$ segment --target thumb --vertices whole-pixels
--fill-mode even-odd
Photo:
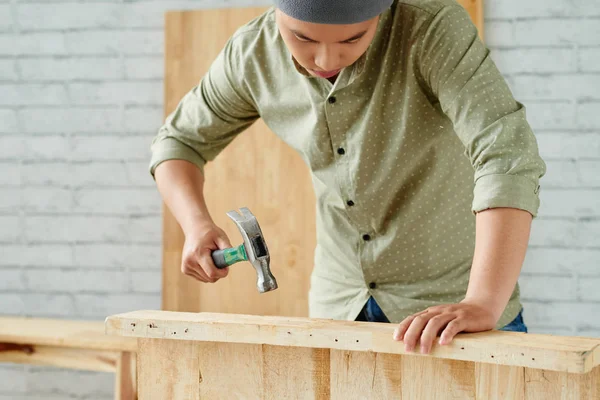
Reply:
[[[224,234],[217,236],[216,240],[215,241],[218,247],[222,250],[222,249],[231,248],[233,247],[228,237]]]

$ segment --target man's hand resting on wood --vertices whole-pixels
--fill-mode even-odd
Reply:
[[[492,310],[484,305],[471,302],[464,301],[460,303],[436,306],[410,316],[401,322],[394,332],[394,340],[403,341],[407,352],[412,352],[419,341],[421,354],[428,354],[432,348],[433,342],[440,334],[439,345],[448,345],[459,332],[477,332],[491,330],[496,326],[496,318]]]

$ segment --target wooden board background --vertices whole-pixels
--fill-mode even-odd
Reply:
[[[275,136],[262,122],[258,121],[255,125],[235,139],[206,169],[205,197],[211,214],[217,225],[224,229],[234,245],[243,242],[240,233],[225,212],[247,206],[257,217],[271,254],[271,268],[279,284],[279,290],[260,295],[256,289],[256,274],[249,263],[240,263],[232,267],[229,276],[215,284],[202,284],[180,273],[181,253],[184,237],[178,224],[167,208],[163,205],[163,264],[162,309],[171,311],[216,312],[262,315],[308,316],[308,294],[315,244],[315,197],[308,169],[297,153]],[[212,10],[168,12],[165,19],[165,116],[170,113],[185,94],[198,83],[231,34],[240,26],[264,12],[267,8],[229,8]],[[459,0],[461,4],[468,10],[483,37],[483,0]]]

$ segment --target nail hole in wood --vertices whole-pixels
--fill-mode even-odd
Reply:
[[[188,333],[188,329],[186,327],[185,332],[186,333]]]
[[[336,337],[335,342],[338,342],[338,339]]]
[[[535,358],[532,358],[533,361],[535,361]]]
[[[466,348],[462,347],[461,346],[461,350],[464,350]]]

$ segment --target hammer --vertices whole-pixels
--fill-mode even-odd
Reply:
[[[268,292],[278,288],[277,282],[270,270],[270,255],[261,230],[256,218],[249,209],[244,207],[240,209],[241,214],[234,210],[228,212],[227,214],[237,225],[243,237],[243,243],[237,247],[214,251],[211,255],[216,267],[222,269],[241,261],[249,261],[253,266],[257,273],[257,288],[260,293]]]

